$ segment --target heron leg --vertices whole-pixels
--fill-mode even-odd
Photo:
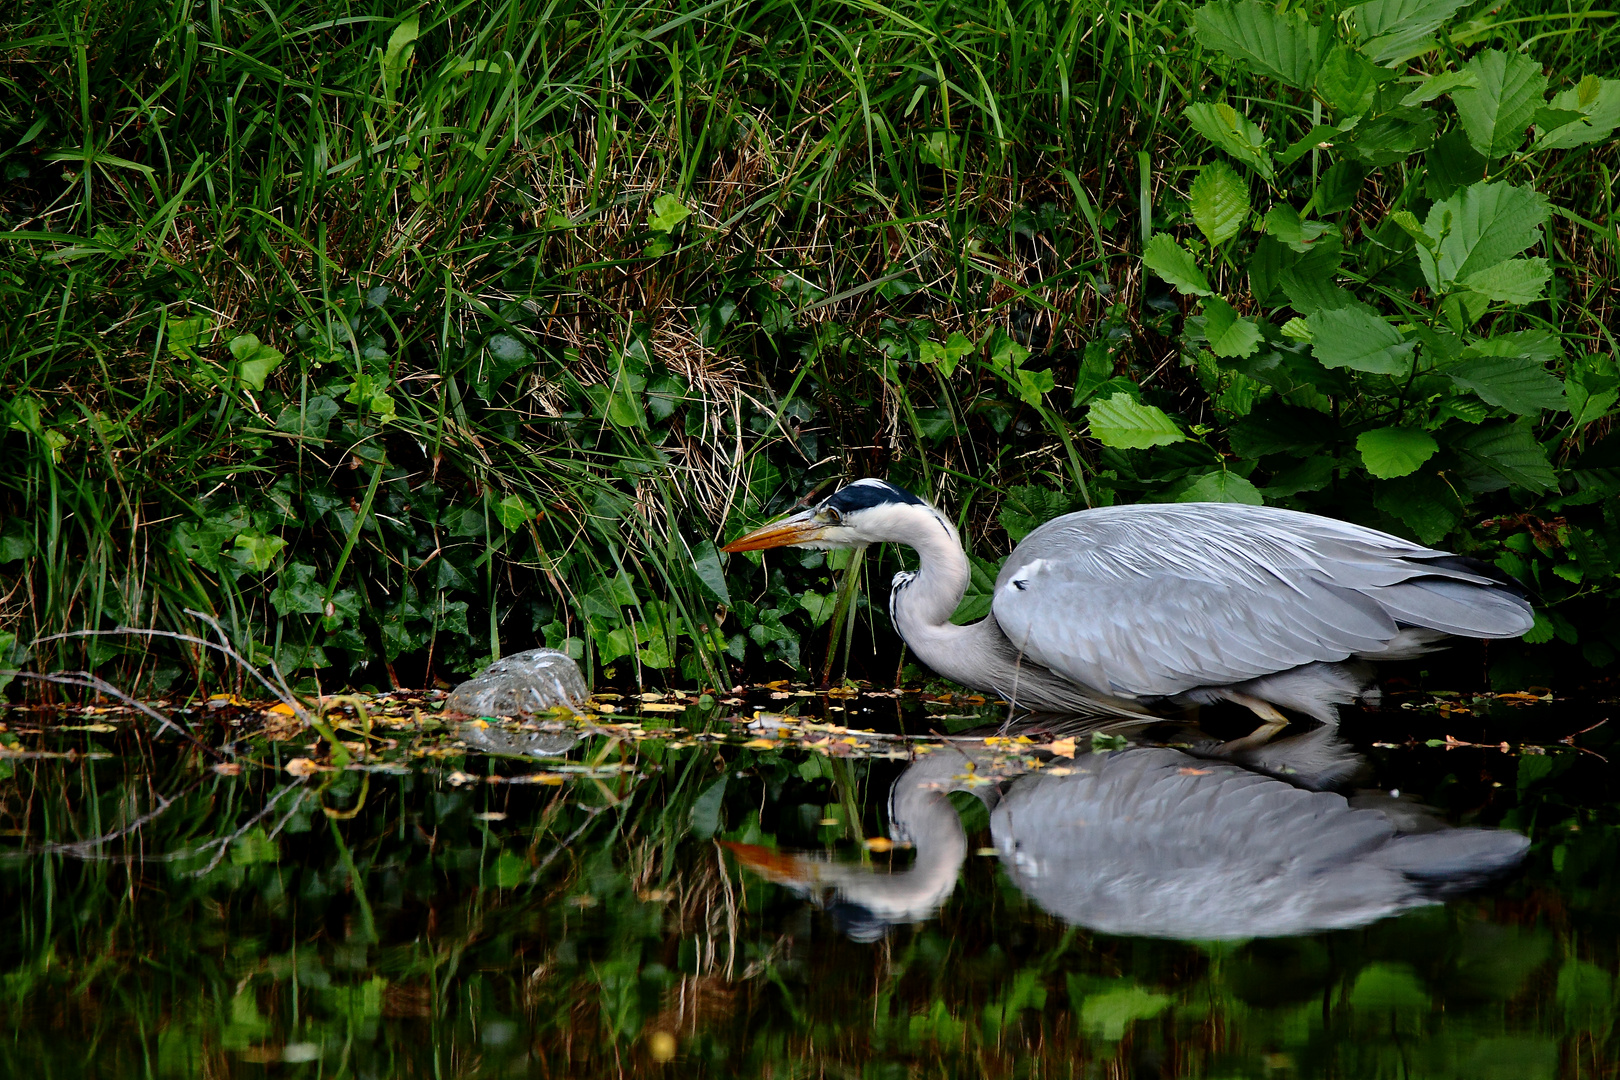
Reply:
[[[1288,719],[1269,703],[1253,696],[1236,692],[1228,691],[1225,695],[1229,700],[1247,707],[1264,722],[1248,735],[1227,742],[1216,748],[1217,755],[1256,749],[1265,745],[1289,724]]]

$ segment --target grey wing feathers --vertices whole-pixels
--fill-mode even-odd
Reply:
[[[1064,516],[1037,528],[1016,550],[997,578],[992,610],[1007,638],[1034,661],[1070,679],[1123,696],[1169,696],[1199,687],[1230,684],[1314,662],[1411,656],[1442,636],[1511,637],[1525,633],[1534,622],[1529,602],[1483,567],[1387,534],[1342,522],[1270,507],[1192,503],[1110,507]]]

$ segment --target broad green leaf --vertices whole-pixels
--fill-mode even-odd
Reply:
[[[1607,970],[1592,963],[1572,957],[1563,961],[1558,974],[1556,988],[1556,1000],[1565,1012],[1566,1023],[1573,1029],[1599,1032],[1608,1030],[1614,1022],[1617,1003],[1614,977]]]
[[[1620,80],[1602,79],[1588,74],[1577,86],[1554,95],[1551,101],[1552,109],[1581,114],[1581,119],[1545,130],[1538,121],[1535,149],[1563,149],[1607,139],[1620,127]]]
[[[1376,478],[1389,479],[1406,476],[1414,472],[1438,450],[1438,445],[1431,435],[1422,430],[1392,427],[1366,431],[1358,436],[1356,445],[1367,471]]]
[[[1361,52],[1339,43],[1329,52],[1316,76],[1315,85],[1319,96],[1342,115],[1355,115],[1364,113],[1372,103],[1381,78],[1390,78],[1390,72],[1373,64]]]
[[[1390,215],[1390,220],[1403,230],[1418,243],[1432,250],[1437,242],[1423,228],[1421,223],[1413,213],[1402,209]]]
[[[1424,229],[1434,241],[1433,249],[1421,245],[1416,252],[1430,287],[1440,293],[1448,290],[1455,282],[1516,256],[1542,239],[1541,228],[1550,215],[1547,199],[1535,190],[1503,182],[1491,183],[1479,182],[1432,206],[1424,222]]]
[[[1128,394],[1118,393],[1106,399],[1093,402],[1088,408],[1087,416],[1090,434],[1106,446],[1117,449],[1141,449],[1184,441],[1186,436],[1169,416],[1157,407],[1140,403]]]
[[[262,391],[268,378],[283,362],[284,356],[280,351],[261,343],[255,335],[247,334],[233,338],[228,347],[238,362],[236,374],[247,387],[255,391]]]
[[[1348,996],[1351,1007],[1377,1010],[1381,1013],[1397,1010],[1427,1011],[1430,1006],[1430,999],[1421,981],[1408,965],[1382,962],[1369,965],[1361,970]]]
[[[1534,491],[1552,491],[1557,489],[1558,481],[1543,449],[1527,425],[1504,423],[1481,428],[1470,433],[1456,444],[1457,451],[1470,468],[1461,476],[1471,490],[1490,491],[1512,486],[1522,487]]]
[[[1302,220],[1298,211],[1288,203],[1278,203],[1265,216],[1266,231],[1294,251],[1304,253],[1311,250],[1313,244],[1325,234],[1338,235],[1338,228],[1331,223],[1311,220]]]
[[[1317,214],[1335,214],[1353,207],[1368,171],[1355,161],[1344,160],[1336,162],[1324,170],[1312,198],[1312,204]]]
[[[1055,377],[1050,370],[1033,371],[1025,368],[1016,368],[1014,383],[1020,398],[1025,404],[1040,405],[1043,395],[1052,391],[1055,387]]]
[[[520,494],[510,494],[493,505],[494,515],[504,528],[510,531],[518,529],[533,517],[533,511]]]
[[[1308,90],[1312,85],[1320,59],[1323,35],[1300,11],[1280,12],[1273,5],[1252,0],[1239,3],[1213,2],[1200,7],[1194,15],[1194,33],[1201,44],[1243,62],[1256,72],[1270,76],[1298,89]]]
[[[1250,356],[1256,351],[1262,339],[1261,331],[1253,320],[1239,317],[1231,304],[1219,297],[1210,297],[1204,301],[1202,308],[1206,318],[1205,331],[1210,350],[1218,357],[1237,358]]]
[[[1371,309],[1360,305],[1319,310],[1307,319],[1312,336],[1312,350],[1317,360],[1328,369],[1347,368],[1359,371],[1391,375],[1405,375],[1411,370],[1412,343],[1406,341],[1397,329]]]
[[[1543,410],[1562,410],[1566,408],[1563,383],[1546,369],[1540,361],[1529,357],[1513,355],[1485,355],[1445,369],[1444,373],[1458,386],[1475,394],[1486,402],[1519,415],[1534,415]]]
[[[279,615],[300,614],[322,614],[325,609],[325,599],[316,567],[302,563],[290,563],[282,568],[277,577],[277,588],[270,593],[270,601]]]
[[[399,22],[391,33],[380,63],[385,96],[389,101],[393,101],[404,72],[409,64],[414,50],[414,45],[420,34],[419,13],[413,12]]]
[[[1189,193],[1191,210],[1195,223],[1213,247],[1238,234],[1246,223],[1250,210],[1248,185],[1224,162],[1216,161],[1204,166],[1192,183]]]
[[[1374,506],[1404,523],[1423,544],[1432,545],[1440,543],[1460,521],[1465,509],[1453,487],[1442,477],[1430,474],[1415,474],[1393,480],[1383,481],[1374,486]]]
[[[232,559],[256,571],[263,571],[269,569],[278,553],[287,546],[287,541],[278,536],[262,534],[248,529],[238,534],[235,538]]]
[[[1352,21],[1363,42],[1363,50],[1376,64],[1393,65],[1434,48],[1430,34],[1470,0],[1372,0],[1349,9]]]
[[[1447,71],[1425,78],[1417,87],[1402,98],[1400,105],[1410,107],[1421,105],[1460,88],[1471,88],[1479,86],[1479,78],[1474,72],[1466,70],[1459,71]]]
[[[1269,148],[1270,141],[1256,124],[1245,115],[1223,103],[1198,103],[1186,107],[1183,115],[1197,132],[1240,162],[1255,171],[1269,182],[1275,176]]]
[[[695,800],[690,811],[691,832],[700,840],[706,840],[714,836],[719,829],[721,812],[729,775],[727,772],[709,785]]]
[[[1546,287],[1551,278],[1551,271],[1546,259],[1537,257],[1526,259],[1511,259],[1472,273],[1459,283],[1485,296],[1493,302],[1519,304],[1530,304],[1542,298]]]
[[[719,552],[712,540],[705,539],[697,544],[692,550],[694,573],[700,588],[716,602],[728,606],[732,604]]]
[[[1381,168],[1399,163],[1413,154],[1426,149],[1433,143],[1435,131],[1435,115],[1433,110],[1398,107],[1358,126],[1339,142],[1339,151],[1344,157],[1369,168]]]
[[[654,201],[653,210],[647,220],[647,227],[654,232],[670,233],[693,212],[676,196],[668,194],[660,194]]]
[[[1079,1004],[1079,1018],[1081,1029],[1088,1035],[1112,1042],[1122,1040],[1131,1024],[1138,1020],[1150,1019],[1171,1006],[1175,999],[1170,995],[1151,992],[1135,984],[1085,996]]]
[[[1613,356],[1593,353],[1579,357],[1569,366],[1566,390],[1572,420],[1578,428],[1601,418],[1620,400],[1620,371]],[[4,539],[0,537],[0,552],[3,552]],[[0,562],[6,561],[4,555],[0,553]]]
[[[1536,113],[1542,106],[1547,82],[1539,64],[1517,52],[1509,53],[1492,49],[1476,54],[1464,68],[1478,79],[1478,86],[1453,90],[1451,95],[1463,127],[1476,151],[1491,159],[1498,158],[1520,146]]]
[[[920,362],[935,364],[943,375],[950,377],[961,358],[975,349],[974,342],[958,331],[950,334],[946,342],[942,343],[926,340],[918,345],[918,358]]]
[[[1265,502],[1262,494],[1251,482],[1235,473],[1222,469],[1203,474],[1176,492],[1175,502],[1216,502],[1261,505]]]
[[[1143,253],[1143,264],[1163,280],[1184,294],[1206,296],[1212,295],[1208,279],[1191,254],[1167,234],[1160,233],[1152,236]]]
[[[166,348],[171,354],[190,359],[197,359],[196,349],[202,342],[210,327],[210,322],[207,316],[199,315],[182,319],[170,319],[165,323],[166,337]]]

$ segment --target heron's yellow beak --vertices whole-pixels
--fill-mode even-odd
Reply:
[[[814,512],[807,510],[764,526],[725,545],[721,550],[730,553],[769,549],[810,543],[823,539],[828,529],[827,525],[816,520]]]

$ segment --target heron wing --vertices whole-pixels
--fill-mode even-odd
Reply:
[[[1379,532],[1339,521],[1269,507],[1195,503],[1153,504],[1095,509],[1054,519],[1031,533],[1008,560],[997,579],[991,610],[1011,642],[1032,660],[1074,681],[1122,696],[1169,696],[1199,687],[1232,684],[1313,662],[1396,654],[1412,645],[1411,629],[1439,636],[1510,637],[1524,633],[1532,624],[1530,604],[1483,566]]]

